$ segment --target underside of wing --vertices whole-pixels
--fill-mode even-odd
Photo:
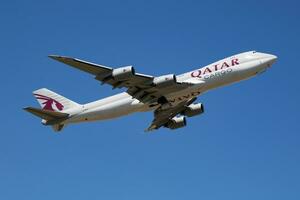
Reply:
[[[128,86],[132,85],[136,83],[143,83],[148,81],[152,81],[153,77],[148,75],[138,73],[134,73],[136,72],[132,66],[128,66],[117,68],[116,69],[102,65],[96,64],[78,59],[64,56],[50,55],[49,57],[63,63],[83,71],[91,74],[95,76],[95,78],[103,83],[106,83],[111,85],[114,87],[121,87]],[[122,81],[122,85],[120,84]]]
[[[183,102],[182,102],[175,106],[171,107],[167,109],[164,109],[161,107],[154,111],[154,119],[149,127],[145,130],[146,132],[158,129],[163,126],[173,129],[174,128],[176,128],[176,123],[181,126],[185,126],[186,122],[185,123],[185,119],[183,116],[177,117],[176,116],[181,113],[191,104],[198,98],[195,97]]]
[[[88,73],[94,75],[96,80],[98,80],[103,84],[108,84],[115,88],[127,88],[127,93],[133,97],[145,103],[153,103],[158,101],[158,99],[169,93],[183,89],[191,85],[182,83],[176,81],[176,76],[172,74],[156,77],[135,72],[135,70],[132,66],[128,66],[117,68],[113,68],[89,62],[74,58],[54,55],[50,55],[49,57],[56,60]]]
[[[148,88],[154,77],[152,76],[139,73],[135,73],[135,69],[131,66],[127,66],[114,69],[114,68],[89,62],[74,58],[64,56],[50,55],[49,57],[63,63],[83,71],[95,76],[95,79],[101,81],[103,85],[104,83],[109,84],[113,86],[113,88],[123,88],[121,87],[131,88],[136,86],[140,86],[142,88]]]
[[[109,73],[111,70],[112,72],[112,68],[97,64],[96,64],[78,59],[64,56],[53,55],[49,55],[49,57],[53,59],[68,65],[83,71],[94,75]]]

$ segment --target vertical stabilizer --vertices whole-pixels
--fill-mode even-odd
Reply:
[[[45,88],[43,88],[35,91],[33,91],[33,94],[39,103],[42,108],[42,109],[46,110],[57,111],[62,111],[79,106],[81,105],[60,95],[52,91]]]

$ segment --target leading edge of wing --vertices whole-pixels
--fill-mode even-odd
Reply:
[[[104,71],[112,71],[113,69],[113,68],[102,65],[97,64],[90,62],[89,62],[75,58],[65,56],[53,55],[49,55],[48,57],[53,59],[76,68],[94,75],[98,75],[100,73]]]
[[[53,55],[49,55],[48,57],[63,63],[81,70],[87,72],[96,76],[106,71],[107,72],[111,72],[115,69],[114,68],[90,62],[75,58],[65,56]],[[134,75],[145,80],[151,80],[155,77],[153,76],[140,73],[135,73]]]

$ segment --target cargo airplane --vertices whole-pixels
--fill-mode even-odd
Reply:
[[[103,84],[108,84],[115,88],[125,88],[127,91],[109,97],[85,104],[79,104],[45,88],[39,89],[33,92],[33,94],[42,108],[27,107],[23,109],[42,119],[42,125],[51,125],[55,131],[61,131],[65,125],[76,123],[111,119],[137,112],[154,111],[154,119],[146,131],[150,131],[164,127],[171,129],[176,129],[186,126],[186,117],[192,117],[204,113],[204,107],[202,103],[195,103],[198,96],[210,90],[233,83],[250,78],[267,70],[278,58],[274,55],[254,51],[250,51],[231,56],[213,63],[204,67],[179,75],[169,74],[156,77],[135,72],[134,66],[126,66],[118,68],[113,68],[69,57],[53,55],[48,56],[53,59],[88,73],[92,75]]]

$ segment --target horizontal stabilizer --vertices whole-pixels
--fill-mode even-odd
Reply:
[[[46,120],[53,120],[66,119],[69,115],[70,114],[55,111],[47,110],[36,108],[31,107],[27,107],[23,109],[31,113],[36,116]]]

